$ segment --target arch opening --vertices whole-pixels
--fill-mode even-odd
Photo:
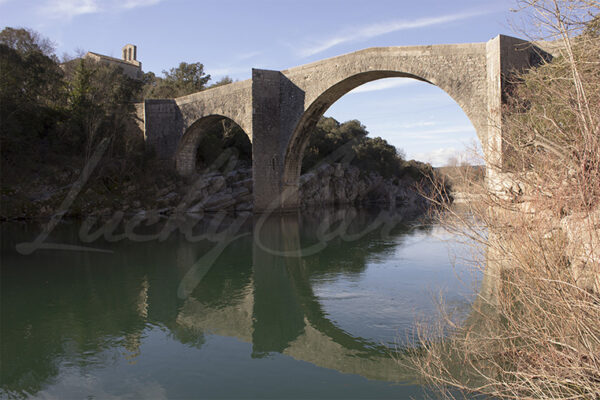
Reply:
[[[208,172],[212,170],[222,171],[226,168],[250,168],[252,161],[252,145],[246,132],[233,120],[221,115],[210,115],[201,118],[192,124],[185,132],[181,139],[176,152],[176,168],[181,175],[188,176],[195,173]]]
[[[459,114],[463,121],[463,129],[470,132],[471,136],[475,132],[479,138],[476,142],[482,143],[482,132],[478,132],[476,124],[466,107],[446,90],[431,81],[411,74],[394,71],[371,71],[357,74],[347,78],[333,85],[321,93],[306,109],[295,128],[288,142],[283,165],[283,182],[286,187],[299,188],[300,175],[308,170],[302,163],[306,164],[307,159],[315,158],[313,149],[314,143],[311,143],[311,147],[307,153],[307,146],[314,132],[321,133],[324,124],[337,124],[337,128],[344,128],[346,124],[360,122],[358,121],[349,121],[341,124],[334,119],[323,117],[326,111],[341,98],[353,90],[366,83],[387,78],[412,78],[413,82],[420,81],[434,86],[447,97],[452,99],[451,103],[461,110]],[[293,208],[300,205],[299,192],[298,197],[290,196],[289,204],[283,204],[283,208]],[[347,157],[344,151],[338,152],[328,161],[338,163]],[[416,166],[409,166],[412,170],[421,168],[424,164],[411,161]],[[366,136],[367,132],[365,127],[361,125],[363,132],[359,136]],[[381,148],[387,147],[386,141],[382,139]],[[311,159],[309,164],[314,165],[316,161]],[[356,157],[356,151],[351,156]],[[403,154],[398,154],[403,158]],[[380,132],[375,131],[376,135]]]

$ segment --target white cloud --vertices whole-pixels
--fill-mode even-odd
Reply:
[[[164,0],[113,0],[100,4],[99,0],[48,0],[42,6],[37,9],[39,13],[48,18],[63,19],[63,18],[70,19],[80,15],[98,13],[110,11],[121,11],[130,10],[136,8],[154,5],[159,3]]]
[[[469,144],[464,143],[462,148],[460,149],[451,146],[449,147],[439,148],[432,151],[415,153],[412,157],[413,158],[420,161],[428,162],[435,167],[438,167],[447,165],[450,158],[456,158],[460,164],[464,162],[471,165],[480,165],[484,164],[481,147],[478,142]]]
[[[119,7],[126,9],[131,9],[135,8],[148,6],[157,4],[163,0],[126,0],[124,1],[119,3]]]
[[[65,18],[69,19],[79,15],[95,13],[100,11],[100,8],[95,0],[49,0],[39,9],[40,13],[49,18]]]
[[[421,18],[413,20],[399,20],[379,23],[344,31],[326,39],[300,49],[298,52],[300,56],[307,57],[324,51],[330,48],[343,43],[354,41],[365,40],[374,37],[398,31],[428,27],[469,18],[487,13],[490,11],[471,11],[426,18]]]
[[[413,158],[417,160],[430,163],[432,166],[437,167],[446,165],[448,161],[451,157],[461,157],[461,153],[456,148],[452,147],[446,148],[440,148],[429,152],[425,152],[419,153],[414,154]]]
[[[348,92],[348,94],[352,94],[368,92],[384,90],[386,89],[413,84],[419,81],[413,79],[403,78],[396,78],[394,79],[388,79],[381,81],[375,81],[364,84]]]

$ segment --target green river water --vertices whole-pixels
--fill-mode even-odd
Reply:
[[[0,398],[84,399],[151,398],[422,398],[424,393],[414,373],[391,357],[413,339],[415,322],[435,319],[436,298],[441,292],[448,304],[467,313],[473,296],[471,271],[454,263],[454,257],[467,251],[437,225],[405,220],[401,215],[349,209],[277,216],[243,216],[236,218],[214,215],[201,218],[142,220],[118,225],[63,222],[35,246],[30,245],[41,232],[40,224],[2,224]]]

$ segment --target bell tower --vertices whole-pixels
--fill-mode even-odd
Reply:
[[[131,44],[127,44],[122,48],[123,60],[130,63],[136,64],[137,58],[137,47]]]

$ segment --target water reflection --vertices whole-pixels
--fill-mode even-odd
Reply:
[[[214,336],[234,338],[251,346],[251,358],[258,360],[281,354],[322,367],[378,380],[407,382],[413,380],[410,371],[402,370],[390,357],[391,348],[372,338],[364,338],[343,329],[329,317],[313,288],[314,282],[361,275],[373,260],[392,257],[405,239],[431,227],[401,224],[402,216],[383,215],[378,221],[374,215],[351,209],[300,216],[295,214],[255,218],[239,225],[233,239],[212,263],[206,256],[216,244],[210,241],[191,242],[175,234],[162,241],[140,242],[97,240],[93,245],[113,251],[109,253],[38,251],[26,257],[14,252],[15,243],[32,240],[38,232],[30,226],[2,225],[1,344],[0,394],[7,396],[33,395],[63,379],[65,368],[73,368],[93,375],[94,368],[125,363],[133,368],[144,354],[144,346],[150,346],[157,329],[179,343],[202,352],[209,338]],[[79,225],[61,225],[53,234],[52,242],[77,244]],[[157,358],[176,370],[179,361],[164,354]],[[224,232],[233,222],[220,219],[217,232]],[[207,229],[205,225],[197,224],[195,230]]]

